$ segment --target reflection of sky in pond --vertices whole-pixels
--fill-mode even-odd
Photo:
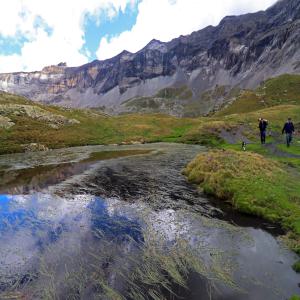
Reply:
[[[163,209],[159,211],[152,210],[147,204],[125,202],[115,199],[103,199],[90,195],[77,195],[70,197],[61,197],[49,194],[37,193],[36,194],[15,196],[7,195],[0,195],[0,287],[2,279],[13,274],[26,274],[27,270],[38,264],[37,259],[45,253],[59,264],[64,262],[62,255],[68,255],[77,259],[93,250],[104,249],[107,241],[111,242],[108,246],[119,245],[121,252],[116,252],[115,259],[124,256],[132,253],[138,249],[130,243],[134,241],[141,245],[149,238],[149,233],[154,234],[156,238],[164,241],[164,249],[171,248],[181,237],[186,240],[198,259],[203,259],[210,262],[212,253],[219,255],[214,249],[220,249],[228,254],[227,260],[224,255],[220,256],[222,265],[229,263],[233,263],[241,266],[248,272],[247,277],[240,279],[240,272],[237,275],[241,284],[248,289],[251,285],[250,277],[258,276],[260,267],[275,275],[279,269],[282,274],[290,274],[285,278],[279,276],[276,280],[269,275],[261,274],[259,280],[266,286],[264,292],[258,290],[258,294],[269,293],[267,286],[271,281],[278,286],[288,287],[295,290],[298,278],[292,273],[291,264],[293,258],[284,253],[274,238],[261,230],[247,229],[242,229],[218,220],[212,220],[183,210]],[[107,256],[111,255],[110,249],[106,249]],[[275,259],[283,264],[274,264]],[[50,253],[48,249],[52,250],[56,253]],[[269,249],[267,254],[265,249]]]
[[[12,197],[5,195],[0,195],[0,234],[7,230],[17,230],[19,227],[31,225],[33,225],[28,223],[36,223],[36,217],[34,211],[25,209],[21,207],[14,207],[15,203],[15,202]]]
[[[114,211],[102,198],[86,195],[81,195],[75,196],[69,199],[47,194],[42,194],[38,193],[31,195],[21,195],[17,196],[5,195],[0,195],[0,287],[3,278],[7,278],[12,275],[20,273],[25,273],[36,265],[39,258],[48,249],[54,249],[58,256],[62,252],[72,255],[78,251],[90,251],[89,247],[101,243],[102,239],[110,240],[116,243],[123,242],[133,239],[136,242],[143,242],[143,237],[141,228],[137,220],[136,216],[130,215],[130,217],[123,215],[121,211]]]
[[[76,195],[68,198],[49,194],[38,193],[30,195],[0,195],[0,252],[2,264],[13,270],[15,265],[26,267],[35,264],[35,260],[51,246],[58,255],[62,250],[71,254],[81,249],[87,249],[95,246],[95,243],[101,243],[103,239],[112,241],[114,243],[125,243],[131,241],[143,244],[144,240],[144,233],[146,229],[160,234],[163,239],[171,241],[176,238],[175,232],[183,230],[182,223],[176,221],[176,213],[170,209],[160,212],[155,212],[144,205],[131,203],[125,203],[116,199],[103,199],[90,195]],[[13,259],[10,253],[14,253]]]
[[[59,197],[46,194],[36,194],[32,195],[16,196],[4,195],[0,195],[0,233],[4,234],[9,231],[10,233],[27,228],[31,229],[34,236],[36,229],[49,231],[49,237],[55,242],[55,235],[61,233],[61,231],[71,231],[76,227],[83,227],[90,226],[90,231],[97,230],[108,236],[112,236],[116,237],[122,235],[131,237],[135,240],[142,240],[139,223],[135,220],[129,219],[123,215],[122,216],[120,211],[116,212],[108,211],[108,206],[106,201],[98,197],[88,196],[76,196],[72,199],[66,199]]]
[[[100,230],[106,237],[124,237],[128,236],[132,238],[136,241],[142,241],[143,239],[140,226],[138,222],[134,220],[130,220],[126,217],[119,214],[109,214],[108,207],[107,203],[103,199],[97,198],[88,206],[92,212],[92,215],[91,222],[92,220],[91,229],[94,233],[95,232]]]

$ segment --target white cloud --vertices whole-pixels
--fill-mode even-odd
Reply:
[[[74,0],[70,1],[66,0],[9,0],[1,7],[0,14],[0,36],[8,38],[19,39],[17,38],[24,37],[28,40],[21,49],[21,54],[5,55],[0,55],[0,72],[7,72],[27,70],[40,70],[44,65],[55,64],[65,60],[69,65],[81,65],[89,61],[88,51],[82,52],[82,48],[84,44],[84,23],[86,15],[100,17],[102,11],[105,10],[107,16],[113,18],[118,14],[119,10],[124,11],[128,5],[133,5],[137,0]],[[47,29],[36,26],[37,20],[42,20],[51,30],[51,34],[47,34]]]
[[[137,22],[132,29],[112,38],[106,37],[101,39],[97,54],[98,59],[105,59],[116,55],[123,50],[127,50],[131,52],[135,52],[139,50],[154,38],[166,42],[181,35],[185,35],[209,25],[217,25],[224,16],[240,14],[266,9],[277,1],[275,0],[186,0],[143,0],[139,5]]]

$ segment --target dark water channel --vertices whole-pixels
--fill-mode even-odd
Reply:
[[[182,169],[198,152],[206,150],[200,146],[165,144],[81,147],[37,153],[0,156],[0,299],[248,299],[287,299],[294,294],[300,294],[300,277],[290,267],[298,258],[281,244],[278,229],[259,220],[233,213],[225,206],[219,206],[217,202],[204,196],[180,174]]]

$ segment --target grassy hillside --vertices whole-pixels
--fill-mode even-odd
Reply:
[[[216,114],[217,116],[223,116],[231,114],[242,113],[258,110],[273,106],[290,104],[291,105],[300,105],[300,75],[294,75],[286,74],[275,78],[272,78],[264,82],[259,88],[254,91],[248,90],[242,91],[235,101],[231,104]]]
[[[22,97],[4,93],[0,93],[0,154],[14,152],[19,152],[24,151],[25,146],[32,143],[37,143],[42,144],[49,148],[56,148],[72,146],[100,144],[125,143],[147,141],[147,142],[158,141],[174,141],[182,136],[191,128],[200,123],[198,119],[181,119],[161,114],[144,115],[138,114],[117,116],[113,117],[105,115],[96,111],[67,109],[41,105],[30,101]],[[6,125],[9,123],[14,125]]]
[[[241,140],[245,140],[252,144],[247,147],[260,153],[266,152],[257,144],[258,140],[257,118],[262,117],[269,119],[268,140],[282,143],[281,129],[287,117],[292,117],[296,125],[300,129],[300,91],[300,76],[292,75],[284,75],[280,77],[269,80],[255,92],[243,92],[244,98],[238,99],[229,106],[212,116],[199,118],[178,118],[160,114],[131,114],[116,116],[109,116],[95,110],[75,110],[41,105],[15,95],[0,93],[0,153],[25,151],[26,145],[33,143],[42,144],[49,148],[54,148],[83,145],[163,141],[204,144],[210,146],[236,149],[240,147]],[[262,103],[258,98],[263,97],[261,91],[265,91],[265,97],[268,101],[268,105]],[[186,91],[178,89],[177,94]],[[165,93],[171,97],[170,90]],[[287,151],[284,146],[280,151]],[[295,151],[294,146],[290,151]]]

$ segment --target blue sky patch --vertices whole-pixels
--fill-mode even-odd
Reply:
[[[24,43],[28,41],[25,37],[20,36],[16,38],[8,37],[4,37],[0,35],[0,55],[4,55],[21,54],[21,48],[23,47]]]
[[[85,43],[83,49],[89,51],[91,55],[90,59],[93,60],[97,58],[96,53],[98,49],[100,41],[103,37],[107,37],[109,41],[109,39],[120,34],[125,31],[132,29],[136,22],[138,14],[138,5],[141,1],[138,1],[133,9],[129,5],[123,13],[120,9],[118,13],[113,19],[109,19],[104,10],[100,17],[101,23],[99,24],[96,18],[89,16],[86,18],[85,27],[84,32],[85,30]]]
[[[48,35],[52,35],[53,31],[53,29],[46,23],[44,19],[39,16],[35,18],[34,24],[34,28],[36,29],[40,28],[44,30]]]

